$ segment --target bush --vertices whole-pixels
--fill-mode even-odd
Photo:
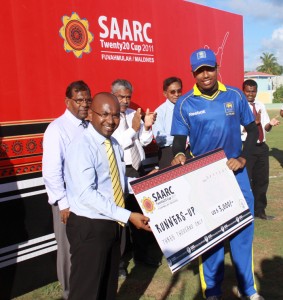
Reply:
[[[283,103],[283,85],[280,85],[273,94],[273,103]]]

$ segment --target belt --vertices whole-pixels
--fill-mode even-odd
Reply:
[[[126,169],[132,169],[138,171],[141,169],[143,169],[142,163],[138,170],[137,170],[131,165],[126,165]]]
[[[160,147],[160,149],[169,148],[167,147],[172,147],[172,145],[168,145],[170,146],[166,146]]]

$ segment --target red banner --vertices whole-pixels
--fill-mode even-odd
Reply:
[[[42,1],[20,0],[16,1],[10,0],[3,2],[0,13],[2,22],[0,33],[2,40],[0,60],[1,70],[1,95],[0,122],[12,122],[26,120],[39,120],[58,117],[64,110],[65,89],[70,82],[82,79],[90,86],[93,94],[102,91],[110,91],[111,82],[118,78],[126,78],[133,84],[134,90],[132,102],[144,109],[148,107],[153,110],[164,101],[162,93],[162,83],[165,78],[178,75],[183,81],[185,91],[193,85],[193,78],[190,71],[189,58],[191,52],[200,47],[209,47],[216,53],[220,69],[220,81],[240,87],[243,79],[243,50],[242,17],[237,15],[178,0],[126,0],[122,1],[102,0],[69,1],[57,0]]]

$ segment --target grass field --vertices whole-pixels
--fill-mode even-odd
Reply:
[[[268,203],[267,214],[276,216],[276,219],[271,221],[255,220],[254,259],[255,267],[254,265],[255,276],[258,289],[265,298],[265,300],[283,300],[283,240],[282,236],[283,230],[283,197],[282,193],[283,181],[283,120],[281,117],[282,124],[271,131],[267,137],[267,142],[270,148],[270,182],[268,194]],[[129,276],[124,280],[120,280],[117,300],[163,300],[167,299],[176,300],[198,300],[202,299],[200,288],[197,259],[196,260],[173,275],[171,273],[164,259],[162,266],[157,269],[144,266],[135,266],[129,256],[129,264],[128,268]],[[47,300],[60,299],[60,288],[57,282],[14,299],[20,300],[43,299]],[[232,292],[232,287],[236,285],[236,281],[227,246],[225,260],[225,278],[223,285],[224,300],[231,300],[236,299]],[[278,115],[278,110],[274,111],[269,111],[270,116]]]

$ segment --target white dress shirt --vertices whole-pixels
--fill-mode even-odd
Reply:
[[[140,129],[137,133],[132,127],[132,122],[134,115],[136,111],[132,109],[128,108],[125,113],[126,120],[129,128],[126,130],[125,118],[121,115],[120,122],[118,127],[112,135],[119,143],[122,147],[124,151],[124,160],[127,165],[132,165],[131,150],[130,149],[134,142],[136,143],[142,162],[145,158],[145,154],[143,146],[147,146],[151,142],[153,138],[153,134],[151,129],[147,131],[144,128],[144,124],[142,120],[141,123]]]
[[[170,100],[166,99],[166,101],[159,106],[156,110],[157,114],[156,120],[152,127],[153,133],[157,143],[160,147],[172,146],[174,138],[170,133],[171,133],[171,128],[174,108],[175,106]]]
[[[67,199],[63,173],[66,150],[67,147],[73,139],[75,137],[84,131],[84,127],[81,125],[82,121],[74,116],[67,108],[64,114],[49,124],[44,134],[43,143],[43,150],[42,169],[43,177],[48,196],[48,201],[51,205],[58,204],[60,211],[70,207]]]
[[[115,204],[109,168],[109,163],[104,142],[106,138],[98,133],[91,124],[90,124],[80,137],[72,141],[67,150],[64,171],[66,184],[67,196],[70,206],[70,211],[77,215],[93,219],[104,219],[118,221],[126,223],[130,216],[131,212]],[[111,137],[112,146],[115,154],[118,169],[122,188],[124,190],[126,185],[128,188],[128,179],[125,175],[125,165],[123,159],[123,150],[115,139]]]
[[[263,142],[267,141],[266,140],[266,134],[265,125],[269,123],[270,123],[270,119],[266,109],[265,105],[260,102],[256,100],[254,101],[255,105],[255,106],[257,113],[260,109],[261,111],[261,125],[263,129]],[[241,135],[242,141],[245,141],[247,136],[247,133],[244,131],[243,133],[243,126],[241,131],[242,133]],[[252,112],[253,112],[253,107],[249,102],[249,106]],[[258,141],[257,141],[258,143],[260,142]]]

